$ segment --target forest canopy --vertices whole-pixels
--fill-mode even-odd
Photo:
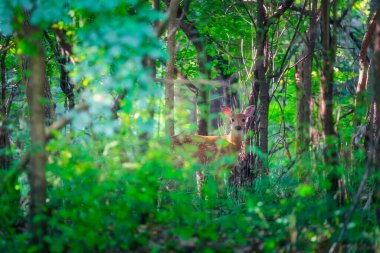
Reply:
[[[0,0],[0,252],[379,252],[380,245],[380,0],[236,0],[150,0],[63,0]]]

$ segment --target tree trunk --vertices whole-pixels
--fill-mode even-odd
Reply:
[[[60,85],[61,89],[65,95],[67,100],[65,100],[65,108],[72,109],[75,107],[74,84],[73,84],[66,67],[70,60],[70,56],[72,52],[72,46],[67,42],[65,33],[66,34],[64,30],[55,29],[54,32],[57,42],[53,42],[53,41],[49,36],[48,32],[44,33],[46,39],[49,44],[51,49],[54,53],[55,59],[58,63],[60,70]],[[66,104],[68,99],[68,105]]]
[[[330,4],[329,0],[322,0],[321,9],[321,37],[323,50],[322,53],[321,79],[320,92],[321,96],[320,103],[320,115],[322,123],[322,134],[325,142],[324,153],[324,159],[328,169],[330,170],[328,173],[328,177],[331,183],[331,187],[330,190],[333,195],[338,191],[338,180],[339,178],[336,171],[337,160],[336,137],[334,128],[333,111],[333,77],[336,49],[336,1],[333,2],[334,24],[333,32],[330,29]]]
[[[359,66],[360,66],[358,83],[356,89],[355,108],[354,123],[354,127],[358,127],[361,123],[361,119],[365,116],[367,108],[365,103],[366,99],[365,100],[366,95],[365,92],[367,89],[368,75],[368,71],[369,63],[367,59],[367,54],[368,48],[372,40],[373,33],[375,32],[378,13],[379,12],[375,11],[368,23],[368,28],[364,35],[362,42],[360,51],[359,56]]]
[[[30,114],[31,134],[31,154],[30,165],[27,170],[30,187],[30,191],[31,201],[29,213],[30,220],[29,225],[29,229],[33,237],[32,243],[42,248],[41,252],[45,251],[43,239],[46,234],[46,222],[43,216],[45,212],[44,208],[46,197],[46,187],[45,166],[46,162],[45,145],[45,121],[46,117],[51,117],[52,113],[49,107],[43,105],[47,92],[46,88],[47,80],[44,50],[42,42],[43,34],[39,28],[32,26],[26,21],[23,26],[22,30],[20,34],[22,40],[26,41],[33,47],[34,55],[25,55],[26,70],[31,74],[27,77],[26,90]]]
[[[308,150],[310,143],[310,129],[311,121],[312,99],[311,95],[312,85],[312,67],[315,44],[317,24],[317,0],[312,0],[311,9],[309,20],[309,27],[303,40],[302,47],[302,53],[299,59],[303,61],[296,66],[295,81],[296,81],[297,111],[297,121],[296,144],[296,151],[298,156],[303,152]]]
[[[375,75],[374,90],[374,107],[375,111],[374,116],[375,141],[375,150],[374,154],[375,172],[376,170],[375,178],[376,182],[375,195],[376,209],[377,223],[380,227],[380,179],[379,175],[380,171],[380,15],[378,15],[375,21],[376,23],[374,53],[374,71]],[[380,2],[377,5],[377,12],[380,13]]]
[[[205,84],[201,84],[199,88],[199,91],[197,99],[197,133],[200,135],[208,135],[209,117],[210,113],[209,92],[209,87]],[[207,78],[209,77],[206,65],[207,61],[207,57],[203,49],[200,51],[197,50],[200,73]]]
[[[267,20],[267,15],[263,0],[258,0],[257,3],[258,8],[257,21],[256,44],[257,49],[256,62],[255,64],[256,68],[255,72],[257,85],[260,87],[259,94],[260,103],[258,113],[259,111],[259,149],[263,157],[259,159],[259,172],[262,176],[268,173],[267,155],[268,155],[268,123],[269,101],[269,83],[265,75],[267,67],[268,50],[267,31],[268,33]]]
[[[181,0],[171,0],[169,7],[169,21],[168,26],[167,47],[169,58],[167,65],[165,79],[165,107],[166,117],[165,130],[169,137],[174,135],[174,68],[176,57],[176,45],[175,40],[177,28],[177,13],[180,1]]]
[[[48,83],[48,78],[45,70],[45,73],[41,80],[43,87],[43,96],[41,97],[41,101],[43,105],[43,112],[45,116],[45,125],[49,125],[53,120],[55,115],[55,106],[53,101],[49,82]],[[25,56],[26,57],[22,57],[23,79],[23,81],[26,86],[26,94],[29,105],[30,103],[30,96],[31,92],[27,91],[33,87],[30,80],[31,78],[32,77],[26,74],[29,69],[30,71],[32,64],[34,63],[30,62],[33,57],[29,57]],[[41,41],[42,44],[42,38],[37,39]]]
[[[6,68],[5,61],[8,50],[6,48],[8,47],[10,40],[9,38],[6,38],[3,48],[5,48],[1,55],[0,61],[1,81],[1,115],[0,138],[0,148],[1,152],[0,157],[0,169],[7,169],[11,166],[12,156],[5,153],[10,147],[10,134],[6,124],[8,116],[7,114],[8,108],[11,104],[7,104],[6,95],[6,88],[7,84],[6,75]]]
[[[213,89],[213,92],[211,96],[213,96],[213,98],[210,103],[210,112],[212,116],[211,121],[211,125],[212,129],[217,129],[220,125],[221,122],[217,116],[220,111],[220,110],[223,105],[223,100],[224,94],[223,89],[225,84],[223,80],[220,80],[223,85],[223,86]]]
[[[251,91],[249,99],[249,105],[253,106],[258,109],[258,116],[256,112],[253,117],[250,118],[247,124],[247,128],[253,134],[248,134],[248,137],[246,141],[246,146],[253,145],[258,145],[261,154],[257,164],[259,175],[265,175],[269,173],[268,156],[268,121],[270,97],[269,96],[269,80],[267,80],[266,75],[268,64],[268,30],[271,25],[282,16],[284,12],[293,4],[294,0],[285,0],[269,18],[264,4],[264,0],[257,0],[257,23],[255,47],[257,49],[255,62],[254,79],[252,83]],[[249,154],[244,156],[243,170],[247,170],[243,173],[251,174],[248,178],[252,181],[257,173],[255,173],[256,161],[257,156],[253,154]],[[260,98],[260,104],[258,103]]]
[[[58,61],[60,65],[60,86],[62,90],[66,96],[68,101],[68,106],[69,110],[74,109],[75,105],[74,88],[74,86],[69,76],[69,72],[66,70],[66,66],[68,62],[68,58],[66,55],[62,54],[60,59]]]
[[[45,106],[44,105],[45,120],[47,125],[54,121],[55,113],[55,105],[53,101],[50,84],[49,85],[48,79],[46,74],[45,74],[43,82],[43,86],[44,90],[43,94],[43,98]]]
[[[61,71],[60,84],[62,90],[65,94],[68,101],[68,106],[71,111],[75,106],[74,85],[72,81],[66,68],[68,63],[70,62],[70,55],[72,55],[72,45],[68,41],[66,37],[66,30],[59,29],[55,29],[54,32],[57,39],[58,43],[57,53],[56,53],[58,61],[60,64]]]

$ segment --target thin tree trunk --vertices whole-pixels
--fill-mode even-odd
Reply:
[[[68,62],[68,58],[64,53],[61,55],[61,59],[59,59],[60,69],[60,86],[62,90],[65,94],[69,103],[68,102],[68,107],[71,111],[75,106],[74,87],[74,86],[69,76],[69,72],[66,70],[66,66]]]
[[[7,113],[8,109],[7,106],[6,95],[6,87],[7,83],[6,76],[6,68],[5,61],[8,50],[3,50],[0,60],[1,82],[1,115],[0,138],[0,150],[2,151],[0,155],[0,169],[7,169],[11,166],[12,156],[5,153],[10,147],[10,134],[6,124],[8,116]],[[3,48],[7,48],[11,39],[8,36],[5,41]]]
[[[45,75],[42,77],[43,91],[43,96],[41,99],[42,103],[43,103],[45,119],[45,125],[49,125],[54,119],[55,113],[55,105],[52,98],[52,95],[50,85],[45,71]],[[28,102],[29,104],[31,99],[29,95],[31,92],[27,91],[33,86],[31,84],[30,86],[30,81],[31,77],[30,76],[26,74],[33,64],[33,63],[30,62],[32,58],[33,57],[28,57],[24,56],[26,57],[22,57],[22,67],[24,75],[23,76],[23,81],[26,86],[26,94]],[[42,38],[37,39],[41,41],[42,44]],[[28,22],[30,21],[25,21]]]
[[[174,135],[174,73],[174,68],[176,57],[176,46],[175,41],[177,26],[177,13],[180,2],[180,0],[171,0],[169,7],[169,20],[168,27],[167,46],[169,57],[166,70],[165,81],[165,105],[166,117],[165,130],[169,137]]]
[[[263,0],[258,0],[257,3],[258,8],[257,21],[256,43],[257,47],[256,63],[255,64],[256,68],[255,72],[258,86],[260,87],[259,95],[260,103],[258,113],[259,111],[259,148],[262,154],[262,158],[259,159],[259,170],[261,175],[264,175],[268,173],[267,155],[268,155],[268,123],[269,101],[269,83],[265,75],[267,67],[267,57],[268,50],[267,33],[268,29],[267,24],[267,15]]]
[[[376,21],[379,12],[375,11],[368,23],[368,28],[364,35],[362,42],[360,51],[359,56],[359,66],[360,66],[358,83],[356,89],[355,108],[354,123],[354,127],[360,126],[362,119],[366,113],[366,109],[367,109],[365,101],[366,96],[365,92],[367,89],[368,75],[368,71],[369,63],[367,57],[368,48],[372,40],[373,35],[376,29]]]
[[[336,49],[336,1],[333,2],[333,10],[334,16],[333,18],[334,22],[333,31],[330,30],[330,0],[322,0],[321,9],[321,35],[323,51],[322,56],[323,61],[322,63],[320,92],[321,96],[320,103],[320,115],[322,123],[322,134],[325,142],[324,155],[324,159],[328,169],[329,169],[328,176],[331,183],[330,191],[334,195],[338,190],[338,176],[336,172],[337,159],[336,140],[333,117],[333,77]]]
[[[45,166],[46,162],[45,147],[45,125],[49,123],[54,115],[54,105],[52,102],[50,88],[47,77],[46,72],[44,49],[42,41],[43,33],[40,29],[29,24],[29,15],[25,12],[25,22],[19,25],[20,29],[18,33],[20,41],[26,41],[29,46],[28,54],[22,55],[23,80],[25,85],[27,100],[29,108],[31,131],[31,150],[30,165],[27,171],[30,188],[30,203],[28,215],[29,219],[28,229],[32,235],[31,243],[38,247],[39,252],[47,252],[46,244],[43,239],[46,234],[46,221],[44,215],[45,211],[44,208],[46,197],[46,187]]]
[[[377,205],[376,209],[377,223],[380,227],[380,179],[379,175],[380,171],[380,14],[376,18],[376,23],[374,53],[374,69],[375,74],[374,91],[373,96],[374,94],[374,106],[375,110],[374,117],[375,138],[375,145],[374,160],[375,164],[376,178],[375,201]],[[377,12],[380,13],[380,2],[377,5]]]
[[[42,42],[43,34],[41,30],[31,25],[26,21],[20,34],[23,40],[26,40],[35,47],[35,56],[25,55],[26,70],[31,74],[28,77],[28,81],[26,89],[30,114],[31,134],[31,162],[28,168],[28,176],[30,187],[31,204],[30,205],[29,215],[30,219],[29,224],[29,229],[33,237],[31,242],[35,245],[42,247],[41,252],[45,251],[43,238],[46,234],[46,223],[43,216],[45,212],[44,208],[46,197],[46,187],[45,166],[46,162],[45,145],[45,121],[46,117],[51,116],[51,112],[43,104],[43,98],[46,98],[46,86],[47,80],[46,71],[44,50]]]
[[[298,65],[296,65],[295,82],[296,80],[297,112],[297,121],[296,144],[296,151],[298,155],[307,150],[308,150],[310,143],[310,129],[311,121],[312,99],[311,95],[312,81],[312,67],[315,45],[317,25],[317,0],[313,0],[311,4],[311,10],[309,20],[309,29],[307,30],[305,38],[303,38],[302,49],[302,53],[299,58],[304,60]]]
[[[200,135],[208,135],[208,122],[210,110],[209,99],[209,92],[203,84],[200,88],[200,90],[199,94],[197,98],[197,133]]]
[[[208,135],[209,116],[210,112],[209,95],[209,88],[206,84],[201,84],[199,88],[199,91],[197,99],[197,133],[200,135]],[[205,54],[204,50],[197,52],[198,56],[198,60],[200,71],[202,74],[207,76],[207,78],[209,77],[206,65],[207,61],[207,58]]]
[[[7,51],[6,49],[2,52],[0,60],[1,76],[1,100],[2,104],[1,105],[1,111],[2,117],[4,117],[5,119],[6,113],[6,68],[5,61],[8,49]],[[10,41],[9,37],[5,39],[5,41],[4,46],[1,48],[7,48],[9,44]]]
[[[43,96],[41,100],[43,104],[43,112],[45,116],[45,125],[48,125],[53,121],[55,113],[55,106],[53,102],[52,101],[52,95],[50,90],[50,86],[48,82],[47,76],[45,74],[45,78],[43,81],[43,92],[44,90]],[[26,94],[28,102],[29,104],[30,102],[30,92],[28,91],[32,86],[30,85],[31,81],[30,80],[30,76],[23,75],[23,81],[26,86]],[[22,61],[22,65],[24,75],[25,74],[32,64],[28,58],[23,56]]]
[[[44,33],[45,37],[49,44],[52,51],[53,51],[55,58],[59,65],[60,71],[60,86],[68,101],[68,109],[73,109],[75,106],[74,85],[72,81],[66,68],[68,63],[70,59],[70,55],[72,51],[72,46],[67,42],[65,37],[65,33],[60,30],[54,30],[56,38],[57,38],[57,42],[53,42],[53,41],[49,36],[47,32]],[[67,107],[66,99],[65,101],[65,107]]]
[[[66,31],[61,29],[55,29],[54,32],[58,42],[57,55],[58,61],[60,64],[61,71],[60,84],[62,90],[66,96],[68,101],[68,105],[69,109],[74,109],[75,105],[74,84],[73,83],[66,68],[68,63],[70,62],[70,57],[72,54],[72,45],[68,41],[66,37]]]
[[[222,107],[223,103],[223,98],[224,94],[223,89],[224,84],[223,85],[223,86],[213,89],[213,92],[211,96],[214,97],[211,101],[210,104],[210,112],[213,116],[211,119],[211,126],[213,129],[217,129],[219,127],[220,123],[219,119],[215,116],[220,112],[220,108]],[[221,83],[225,83],[223,81],[222,79],[221,82]]]
[[[46,125],[50,124],[54,119],[55,115],[55,105],[53,101],[50,84],[49,83],[47,75],[45,74],[43,82],[44,93],[43,94],[44,105],[45,103],[44,109]]]
[[[321,31],[323,51],[323,64],[321,74],[321,103],[321,111],[322,127],[324,138],[335,135],[334,129],[333,116],[333,108],[332,104],[333,92],[333,74],[334,56],[335,52],[331,43],[331,35],[329,22],[330,4],[328,0],[322,0],[321,15]]]

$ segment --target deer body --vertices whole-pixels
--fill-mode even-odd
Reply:
[[[247,118],[251,116],[254,111],[254,107],[247,107],[243,113],[232,114],[230,107],[225,107],[221,109],[225,115],[230,119],[231,124],[230,133],[227,135],[215,136],[193,135],[185,135],[173,136],[172,141],[174,147],[186,148],[188,146],[194,157],[199,163],[204,165],[208,162],[219,158],[222,156],[228,156],[237,155],[241,149],[243,138],[243,131],[244,133]]]
[[[228,156],[237,158],[237,156],[242,147],[243,133],[245,129],[247,118],[253,115],[254,111],[254,107],[250,106],[245,109],[243,113],[232,114],[231,108],[227,107],[222,107],[222,111],[230,120],[230,133],[227,135],[215,136],[193,135],[181,135],[172,137],[172,143],[175,151],[178,155],[182,154],[184,156],[189,155],[196,159],[198,164],[207,165],[208,162],[216,161],[222,157]],[[201,170],[196,171],[197,190],[199,197],[201,197],[202,185],[205,180],[205,176]],[[220,185],[223,180],[218,175],[218,171],[215,178]],[[186,157],[177,157],[181,159],[186,159]],[[176,152],[180,149],[183,152]]]

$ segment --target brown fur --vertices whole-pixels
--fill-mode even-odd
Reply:
[[[249,106],[243,113],[232,114],[230,108],[226,107],[222,109],[225,115],[230,119],[231,123],[230,134],[226,135],[216,136],[190,135],[180,135],[172,137],[172,143],[175,148],[185,148],[188,146],[192,146],[196,147],[194,152],[194,148],[189,147],[189,151],[193,151],[193,157],[196,158],[199,163],[204,165],[211,161],[214,161],[222,156],[231,155],[237,155],[240,150],[241,150],[243,133],[245,129],[246,122],[248,117],[252,115],[254,108]],[[235,129],[238,127],[242,128],[239,130]]]

